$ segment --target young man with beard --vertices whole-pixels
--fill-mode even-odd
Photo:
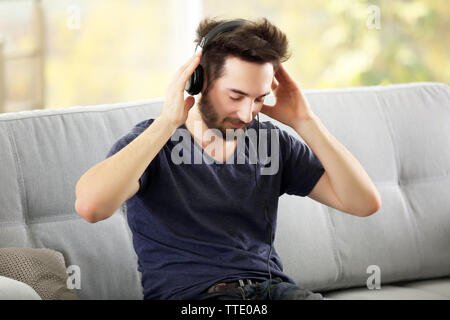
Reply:
[[[140,122],[126,135],[115,143],[104,160],[87,171],[77,183],[75,209],[82,217],[92,223],[108,218],[127,200],[127,220],[133,233],[134,248],[137,253],[145,299],[322,299],[321,295],[302,288],[283,272],[280,258],[272,247],[275,231],[278,197],[285,193],[305,196],[349,214],[364,217],[376,212],[381,204],[378,192],[359,162],[331,135],[312,111],[298,85],[282,64],[287,58],[288,43],[285,34],[265,18],[217,36],[204,47],[202,52],[191,57],[176,73],[167,89],[160,117]],[[263,175],[249,159],[250,152],[255,150],[255,142],[243,138],[241,133],[257,129],[266,130],[269,142],[274,131],[278,137],[276,146],[268,145],[273,153],[278,153],[276,173]],[[205,81],[197,104],[193,96],[184,97],[184,86],[200,62],[203,66]],[[194,159],[196,153],[202,159],[215,160],[211,163],[174,162],[174,150],[180,142],[191,153],[187,159]],[[260,111],[294,129],[308,145],[267,121],[262,123],[254,118]],[[204,18],[197,30],[197,44],[211,29],[223,22]],[[274,107],[264,106],[264,98],[272,88],[277,102]],[[236,163],[238,143],[244,141],[245,163]],[[170,139],[182,131],[189,133],[188,138],[181,141]],[[214,139],[203,139],[208,132],[213,131]],[[236,137],[227,136],[227,130],[237,133]]]

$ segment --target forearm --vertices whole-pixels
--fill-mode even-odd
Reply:
[[[115,154],[94,166],[82,175],[76,186],[76,205],[78,213],[90,221],[94,222],[108,218],[116,211],[132,192],[145,170],[174,132],[175,128],[162,118],[157,118],[150,126],[131,142]]]
[[[381,202],[379,193],[368,175],[356,158],[330,133],[319,118],[313,114],[310,120],[301,120],[294,128],[299,135],[301,136],[321,162],[329,176],[330,182],[336,194],[342,205],[352,212],[368,212],[380,206]]]

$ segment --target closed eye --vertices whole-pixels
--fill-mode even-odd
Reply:
[[[231,100],[235,101],[239,101],[243,98],[242,97],[236,98],[230,97]],[[255,102],[261,103],[264,101],[260,99],[258,99],[254,101],[257,101]]]

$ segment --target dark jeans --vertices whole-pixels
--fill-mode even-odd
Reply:
[[[320,300],[324,299],[322,295],[308,290],[291,283],[283,282],[281,278],[277,278],[254,284],[248,285],[225,291],[208,293],[206,292],[190,298],[194,300],[269,300],[269,284],[270,286],[270,296],[272,300]]]

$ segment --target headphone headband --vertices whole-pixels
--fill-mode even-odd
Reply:
[[[208,42],[215,38],[218,34],[231,31],[238,27],[242,26],[243,25],[250,24],[250,22],[246,20],[242,19],[237,19],[230,21],[221,23],[215,27],[204,36],[201,41],[199,45],[202,48],[207,45]]]
[[[237,19],[231,21],[223,22],[215,27],[204,36],[199,44],[196,46],[195,51],[197,51],[198,45],[203,49],[211,40],[215,38],[218,34],[231,31],[240,26],[247,24],[252,24],[248,21],[243,19]],[[200,63],[196,68],[191,76],[186,83],[185,90],[191,95],[195,95],[199,93],[203,87],[203,68]]]

